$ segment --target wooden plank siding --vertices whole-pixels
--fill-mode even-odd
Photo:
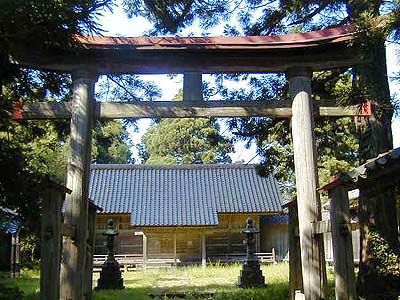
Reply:
[[[108,218],[113,218],[120,233],[116,238],[116,254],[143,254],[143,235],[135,235],[135,232],[143,232],[147,240],[147,259],[177,259],[177,262],[182,264],[196,262],[201,262],[202,256],[202,235],[205,235],[207,261],[212,260],[231,261],[240,260],[245,254],[245,247],[243,243],[244,235],[240,232],[245,228],[247,217],[252,217],[257,228],[260,228],[260,216],[255,214],[218,214],[219,226],[175,227],[171,226],[163,227],[134,227],[130,226],[130,214],[98,214],[97,219],[95,254],[106,254],[105,239],[102,233],[106,230]],[[286,249],[288,242],[276,241],[283,244],[273,244],[270,248],[260,247],[266,243],[258,239],[256,250],[259,252],[270,252],[271,248],[280,249]],[[281,232],[287,231],[287,226],[282,225],[280,229]],[[284,250],[277,250],[283,253]],[[176,244],[176,252],[174,249]]]
[[[276,255],[277,260],[283,260],[288,258],[289,248],[289,239],[288,224],[262,224],[261,227],[261,234],[260,238],[261,242],[260,251],[263,252],[270,252],[273,247],[275,249]]]

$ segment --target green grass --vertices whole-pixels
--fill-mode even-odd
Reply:
[[[149,300],[148,293],[155,293],[159,294],[168,293],[179,293],[184,292],[188,294],[188,299],[196,299],[196,296],[190,296],[191,293],[208,292],[215,293],[214,297],[209,299],[256,299],[283,300],[288,298],[288,265],[281,264],[262,266],[263,273],[266,278],[267,288],[243,289],[236,287],[236,283],[240,272],[241,266],[238,264],[226,266],[208,266],[205,270],[197,266],[165,270],[155,270],[144,272],[129,272],[124,274],[124,279],[125,291],[100,291],[94,293],[93,300],[130,299],[140,300],[144,299]],[[98,274],[95,275],[94,280],[98,279]]]
[[[40,297],[39,290],[39,278],[40,278],[38,270],[25,270],[25,269],[21,271],[21,275],[17,279],[13,280],[4,274],[0,274],[0,282],[7,286],[11,287],[16,285],[19,289],[23,291],[24,295],[23,300],[38,300]]]
[[[150,300],[149,293],[162,293],[184,292],[189,295],[186,299],[200,299],[190,295],[191,293],[206,292],[210,292],[215,293],[213,297],[208,299],[223,300],[227,299],[236,300],[268,299],[269,300],[283,300],[288,299],[288,265],[283,263],[278,264],[261,266],[268,285],[264,288],[244,289],[236,287],[236,283],[242,267],[238,264],[225,266],[220,265],[214,266],[207,266],[206,270],[198,266],[184,267],[176,269],[162,270],[154,270],[143,272],[139,271],[123,273],[124,283],[125,289],[114,291],[93,291],[93,300],[133,300]],[[35,300],[39,299],[39,276],[37,271],[26,271],[24,270],[19,278],[13,282],[11,279],[1,280],[8,285],[16,284],[20,289],[24,291],[24,299]],[[97,286],[98,272],[93,277],[93,286]]]

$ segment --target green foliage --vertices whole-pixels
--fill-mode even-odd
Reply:
[[[128,16],[142,16],[154,23],[154,30],[149,34],[162,33],[176,33],[198,21],[200,26],[205,30],[221,23],[225,23],[225,35],[236,35],[240,32],[245,35],[264,35],[312,30],[346,24],[356,21],[363,15],[373,17],[379,15],[380,11],[386,13],[395,12],[387,18],[386,26],[391,29],[398,29],[399,19],[399,1],[342,0],[323,1],[313,0],[258,0],[208,1],[191,0],[163,1],[124,0],[123,4]],[[229,23],[238,23],[240,28],[234,27]]]
[[[370,248],[374,255],[370,263],[375,265],[375,269],[379,275],[386,277],[397,277],[398,285],[400,288],[400,253],[394,249],[392,245],[376,230],[372,229],[369,233],[370,237],[369,241],[370,245],[369,250]]]
[[[100,78],[98,85],[99,91],[96,95],[96,98],[102,101],[118,101],[122,102],[145,101],[152,101],[161,96],[161,89],[155,84],[151,82],[145,81],[141,79],[136,75],[108,75]]]
[[[44,121],[25,121],[18,123],[11,120],[12,105],[14,101],[32,102],[37,101],[62,101],[69,100],[71,96],[71,77],[67,74],[37,71],[25,69],[18,69],[9,63],[9,59],[22,52],[30,51],[39,53],[44,56],[48,53],[59,53],[72,50],[79,46],[73,39],[73,34],[87,34],[99,31],[99,26],[96,21],[99,11],[109,6],[110,0],[93,0],[89,1],[75,0],[47,1],[25,0],[17,1],[5,0],[1,2],[0,19],[0,105],[0,205],[13,209],[19,214],[23,228],[21,235],[35,236],[39,231],[40,195],[42,188],[42,179],[48,176],[55,178],[60,182],[64,182],[68,144],[69,122],[65,121],[50,122]],[[114,143],[114,149],[110,155],[121,155],[121,148]],[[33,237],[27,245],[28,249],[37,247],[36,241]],[[29,250],[31,258],[35,256],[33,251]]]
[[[228,124],[238,140],[244,140],[248,142],[254,141],[257,146],[257,152],[261,158],[259,173],[263,175],[273,172],[280,181],[284,195],[289,198],[295,193],[295,180],[291,129],[289,120],[285,120],[265,118],[251,118],[245,119],[233,118]],[[328,183],[330,178],[340,173],[349,171],[359,163],[358,138],[352,118],[316,118],[315,133],[318,158],[318,166],[320,185]],[[316,101],[329,99],[333,96],[339,101],[348,96],[351,85],[350,74],[339,74],[335,72],[323,72],[314,74],[312,81],[312,88]],[[261,77],[255,77],[250,79],[251,88],[249,92],[242,91],[230,92],[229,95],[241,94],[244,99],[256,99],[260,100],[267,99],[274,101],[288,100],[289,98],[286,80],[282,77],[266,75]],[[270,78],[271,82],[267,83]]]
[[[8,52],[20,51],[26,50],[26,45],[30,45],[30,50],[46,50],[75,45],[73,38],[73,34],[88,34],[101,31],[99,25],[96,21],[99,14],[99,9],[109,6],[110,0],[92,0],[88,1],[76,0],[50,0],[46,1],[26,0],[17,1],[9,0],[3,0],[1,3],[2,8],[0,12],[0,44],[2,44],[2,49],[0,55],[4,55]]]
[[[123,4],[126,11],[130,17],[135,16],[142,16],[154,22],[155,31],[163,33],[176,33],[183,27],[192,25],[195,18],[200,18],[202,21],[201,26],[204,28],[209,28],[222,20],[227,20],[227,9],[231,1],[226,0],[195,1],[191,0],[163,1],[123,0]]]
[[[7,287],[3,286],[0,282],[0,299],[5,300],[21,300],[23,295],[23,293],[16,287]]]
[[[132,146],[129,139],[129,135],[121,121],[117,120],[112,121],[102,122],[98,121],[97,120],[93,136],[92,155],[93,161],[97,163],[116,163],[116,164],[132,162],[132,154],[130,150],[131,146]]]
[[[14,298],[7,298],[5,299],[28,300],[40,300],[39,285],[39,269],[26,270],[28,269],[22,269],[20,275],[15,279],[11,279],[8,273],[3,276],[0,272],[0,285],[10,289],[10,290],[15,291]]]
[[[219,126],[213,119],[199,118],[183,118],[181,119],[162,119],[158,124],[154,124],[142,138],[142,145],[139,149],[139,154],[146,164],[194,164],[225,163],[231,162],[228,153],[232,151],[232,145],[230,141],[219,134]]]
[[[367,242],[368,242],[366,254],[370,257],[364,264],[360,266],[360,272],[362,271],[363,276],[358,277],[359,294],[361,298],[376,299],[397,299],[400,295],[400,252],[393,243],[384,238],[383,234],[374,226],[370,226],[369,229]]]

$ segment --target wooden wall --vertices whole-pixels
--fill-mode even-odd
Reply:
[[[102,234],[107,228],[107,219],[113,218],[120,233],[116,240],[117,247],[115,253],[122,254],[143,254],[143,239],[142,235],[135,235],[135,232],[142,232],[146,235],[147,241],[147,258],[176,258],[183,262],[201,261],[201,246],[202,235],[205,235],[207,258],[216,258],[226,256],[240,257],[245,254],[245,247],[243,243],[244,235],[240,232],[245,228],[247,219],[250,215],[254,221],[254,226],[260,229],[260,218],[258,215],[238,214],[219,214],[219,226],[196,227],[130,227],[130,215],[109,215],[101,214],[97,216],[97,228],[95,254],[106,254],[105,239]],[[270,239],[267,242],[257,238],[257,242],[256,246],[257,252],[270,252],[272,247],[279,249],[286,249],[288,243],[283,238],[285,230],[287,235],[287,226],[284,228],[274,228],[279,230],[279,233],[274,234],[271,230],[263,235]],[[282,236],[280,240],[270,238],[270,236]],[[284,245],[279,247],[279,243]],[[282,254],[286,250],[281,250]]]
[[[198,261],[201,259],[201,236],[202,230],[194,228],[168,228],[163,231],[157,230],[145,230],[144,232],[147,237],[148,248],[147,255],[148,259],[157,258],[174,258],[176,254],[176,258],[183,262]],[[176,250],[174,249],[176,244]]]
[[[329,231],[329,233],[324,233],[324,242],[325,256],[325,260],[328,262],[333,262],[333,250],[332,239],[332,235]],[[352,237],[353,253],[353,257],[355,262],[359,262],[360,254],[360,231],[358,230],[354,230],[356,231],[352,231]]]
[[[262,224],[261,227],[261,235],[260,240],[261,238],[260,252],[271,252],[271,249],[274,248],[276,253],[277,260],[281,260],[287,257],[289,250],[289,239],[288,224]]]

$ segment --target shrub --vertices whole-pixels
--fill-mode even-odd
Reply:
[[[0,299],[5,300],[18,300],[22,299],[23,293],[24,292],[20,291],[17,287],[7,287],[0,283]]]

